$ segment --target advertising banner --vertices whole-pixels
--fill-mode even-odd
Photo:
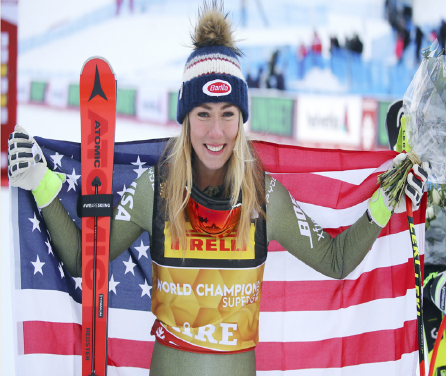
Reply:
[[[297,116],[297,140],[299,145],[313,147],[339,148],[350,149],[361,149],[362,102],[362,97],[358,96],[346,96],[340,97],[316,95],[302,95],[298,97]]]
[[[293,137],[294,133],[295,111],[295,99],[283,97],[261,96],[252,95],[251,98],[250,121],[250,131],[266,133],[269,135]]]
[[[136,93],[137,93],[136,89],[122,89],[118,88],[117,95],[116,112],[123,115],[134,116],[136,115]]]
[[[31,81],[30,94],[30,101],[33,102],[38,103],[42,103],[42,105],[45,101],[46,92],[48,84],[47,82],[41,81]]]
[[[8,136],[13,130],[16,123],[17,109],[17,33],[18,5],[17,0],[1,0],[1,149],[1,172],[2,184],[7,182],[7,158]]]
[[[68,102],[67,102],[69,107],[79,107],[80,105],[80,99],[79,84],[70,84],[68,88]]]
[[[168,121],[168,93],[164,90],[160,90],[145,88],[139,88],[136,102],[137,110],[137,115],[138,119],[151,122],[162,124],[166,124]]]
[[[49,83],[45,100],[45,103],[49,105],[54,107],[63,108],[67,107],[68,101],[68,91],[69,85],[66,80],[51,80]]]

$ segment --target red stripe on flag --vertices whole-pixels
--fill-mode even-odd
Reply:
[[[315,174],[305,173],[300,174],[272,174],[272,176],[282,183],[296,200],[303,202],[336,209],[342,209],[351,207],[365,201],[371,197],[373,193],[379,186],[377,182],[378,173],[369,175],[359,186],[354,184],[331,178]]]
[[[412,353],[418,349],[417,328],[416,320],[405,322],[404,327],[393,330],[385,330],[372,332],[346,337],[329,339],[320,341],[308,342],[260,342],[256,349],[257,371],[284,370],[331,368],[337,368],[369,363],[395,361],[401,359],[403,354]]]
[[[387,226],[383,228],[378,237],[396,234],[404,231],[408,231],[408,224],[406,211],[402,213],[397,213],[393,214]],[[420,208],[414,214],[414,225],[425,224],[425,216],[427,201],[427,195],[425,194],[421,202]],[[349,228],[351,226],[342,226],[338,228],[325,228],[324,231],[328,233],[332,237],[336,236],[343,231]],[[282,251],[286,250],[276,241],[270,241],[268,247],[268,252]],[[408,232],[408,236],[410,236]]]
[[[24,354],[46,354],[69,355],[82,355],[81,342],[81,325],[73,323],[65,323],[38,321],[25,321],[23,324]]]
[[[119,367],[136,367],[145,369],[149,369],[151,364],[151,359],[154,345],[154,341],[142,341],[113,338],[109,338],[108,343],[108,365]]]
[[[403,328],[371,332],[358,335],[312,342],[260,342],[256,349],[258,371],[343,367],[367,363],[393,361],[400,359],[403,354],[417,351],[416,319],[405,323]],[[81,334],[80,325],[48,322],[24,322],[25,346],[25,354],[34,354],[43,353],[63,355],[81,355],[80,338]],[[109,358],[108,365],[119,367],[135,367],[145,369],[150,369],[152,352],[155,342],[129,340],[110,338],[108,344]]]
[[[404,231],[408,231],[408,223],[407,216],[406,212],[402,213],[397,213],[392,215],[391,220],[381,231],[378,237],[383,237],[389,235],[393,235]],[[343,226],[339,228],[324,229],[330,236],[334,237],[348,228],[350,226]],[[414,225],[425,224],[425,216],[421,213],[422,207],[419,212],[415,212],[414,217]],[[408,232],[408,236],[410,236]]]
[[[266,170],[272,173],[291,173],[314,172],[339,171],[371,168],[375,168],[398,155],[393,151],[375,151],[371,152],[329,149],[306,148],[289,145],[277,144],[261,141],[254,141],[254,147]]]
[[[372,301],[377,299],[394,298],[406,295],[408,289],[413,289],[415,285],[413,261],[409,260],[406,264],[375,269],[369,272],[362,273],[358,279],[354,280],[295,281],[264,281],[262,285],[261,311],[268,312],[295,311],[317,311],[336,310]]]

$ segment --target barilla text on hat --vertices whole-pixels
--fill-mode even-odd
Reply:
[[[206,83],[203,87],[203,92],[208,95],[211,96],[221,96],[230,94],[232,90],[232,88],[229,82],[217,79],[217,80],[210,81]]]

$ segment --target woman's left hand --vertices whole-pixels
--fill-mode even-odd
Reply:
[[[430,167],[428,162],[424,162],[420,165],[414,164],[407,178],[407,184],[405,190],[406,195],[411,199],[412,203],[412,207],[414,211],[418,209],[420,205],[424,190],[425,185],[427,181],[430,171]]]
[[[418,210],[430,170],[429,163],[424,161],[421,165],[414,165],[407,177],[407,183],[405,189],[405,193],[397,206],[393,209],[389,199],[384,191],[381,187],[376,190],[369,202],[368,209],[369,214],[372,220],[381,227],[385,227],[393,212],[398,213],[406,212],[406,194],[412,202],[412,210],[414,211]],[[406,157],[405,154],[399,154],[392,162],[389,170],[396,166]]]

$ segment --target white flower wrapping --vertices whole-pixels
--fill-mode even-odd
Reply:
[[[429,161],[431,168],[429,181],[433,183],[446,183],[446,57],[443,55],[435,56],[436,48],[432,47],[426,51],[425,56],[422,62],[406,92],[403,99],[403,106],[406,123],[408,142],[412,152],[415,153],[422,162]]]

